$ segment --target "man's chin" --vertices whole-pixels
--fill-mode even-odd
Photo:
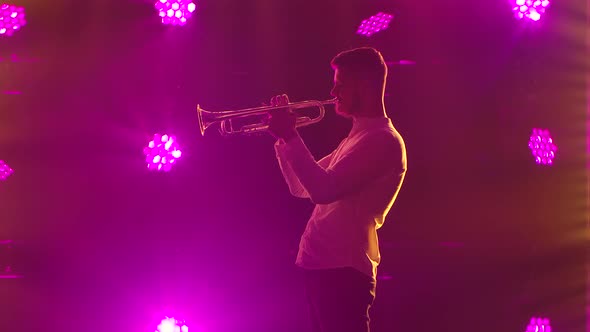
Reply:
[[[337,109],[336,108],[335,113],[338,115],[345,118],[350,118],[351,116],[350,114],[342,110]]]

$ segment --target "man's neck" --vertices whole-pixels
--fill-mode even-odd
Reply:
[[[353,117],[353,121],[360,119],[381,118],[386,117],[385,107],[382,99],[378,100],[368,101],[361,105],[359,109],[363,111],[362,114],[355,114]]]
[[[385,113],[385,109],[382,104],[380,107],[364,108],[362,110],[366,111],[361,114],[356,114],[352,116],[352,121],[355,122],[360,120],[361,121],[364,119],[374,119],[383,118],[387,117],[387,113]]]

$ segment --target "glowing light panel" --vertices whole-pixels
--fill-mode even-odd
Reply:
[[[146,160],[148,169],[169,172],[177,159],[181,157],[181,152],[174,136],[155,134],[153,140],[149,142],[147,147],[144,148],[144,153],[146,156]]]
[[[23,7],[18,7],[13,5],[5,4],[0,4],[0,35],[10,36],[16,31],[26,24],[25,17],[25,12]]]
[[[367,19],[363,20],[357,30],[357,34],[366,36],[370,36],[380,31],[388,28],[390,23],[394,15],[380,12],[374,15]]]
[[[189,0],[159,0],[154,4],[159,13],[159,15],[163,24],[180,25],[185,25],[187,21],[192,15],[192,14],[196,9],[195,3]]]
[[[531,151],[536,163],[542,165],[552,165],[555,157],[556,157],[557,147],[553,142],[553,139],[551,138],[549,130],[545,129],[534,128],[530,137],[528,145]]]
[[[158,326],[155,332],[187,332],[189,331],[188,326],[183,322],[185,321],[180,321],[172,317],[173,318],[166,317],[166,318],[162,320],[160,324]]]
[[[546,318],[534,317],[532,317],[527,328],[525,332],[551,332],[550,320]]]
[[[14,171],[2,160],[0,160],[0,181],[3,181],[7,179]]]
[[[550,0],[511,0],[513,7],[512,9],[517,19],[524,19],[524,18],[536,21],[540,20],[542,16],[545,12],[550,3]]]

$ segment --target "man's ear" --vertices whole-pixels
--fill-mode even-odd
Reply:
[[[357,87],[362,91],[366,93],[367,92],[374,90],[374,89],[373,85],[371,81],[367,79],[360,79],[355,82],[359,85]]]

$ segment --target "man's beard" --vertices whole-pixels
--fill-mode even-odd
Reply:
[[[341,116],[347,118],[351,118],[350,109],[348,109],[341,104],[340,104],[336,106],[336,113]]]
[[[344,117],[349,118],[359,112],[361,105],[360,100],[361,99],[355,96],[350,99],[346,101],[346,105],[344,106],[341,102],[340,104],[336,106],[336,112],[340,115]]]

